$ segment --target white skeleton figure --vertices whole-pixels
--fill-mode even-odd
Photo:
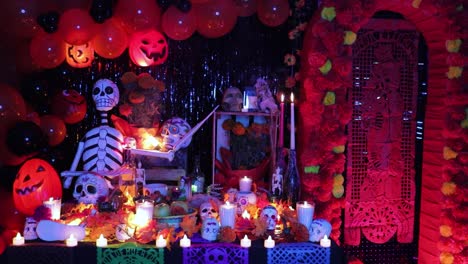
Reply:
[[[257,97],[257,103],[259,108],[263,111],[271,113],[278,111],[278,107],[269,88],[268,84],[264,79],[260,78],[258,78],[255,85]]]
[[[101,119],[101,125],[90,130],[86,133],[84,139],[80,142],[72,165],[70,171],[76,171],[80,158],[82,155],[83,167],[85,171],[103,172],[101,171],[113,171],[119,169],[123,162],[123,145],[124,139],[122,134],[116,129],[108,126],[107,112],[117,105],[119,100],[119,90],[116,84],[110,80],[106,79],[100,79],[94,84],[92,92],[93,98],[95,102],[96,108],[100,113]],[[67,188],[70,186],[72,178],[68,177],[63,186]]]
[[[283,176],[281,173],[281,168],[279,167],[277,167],[275,173],[272,174],[272,186],[271,188],[273,195],[279,196],[282,194],[283,182]]]

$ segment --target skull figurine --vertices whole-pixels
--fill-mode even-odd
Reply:
[[[161,128],[161,136],[163,139],[163,149],[168,150],[166,151],[172,150],[179,140],[181,140],[191,129],[190,125],[183,119],[178,117],[174,117],[169,119],[164,122]],[[188,146],[191,141],[191,137],[185,141],[179,148],[184,148]]]
[[[129,228],[126,224],[119,224],[116,228],[116,234],[115,232],[116,237],[119,242],[124,242],[129,239],[133,236],[134,229]]]
[[[200,205],[200,217],[203,222],[206,218],[213,218],[218,219],[218,215],[219,215],[217,208],[214,207],[213,203],[209,202],[205,202]]]
[[[98,200],[103,197],[107,197],[109,190],[106,180],[102,177],[91,173],[87,173],[79,176],[75,184],[75,188],[73,194],[73,196],[78,202],[86,204],[97,204]]]
[[[27,217],[25,223],[23,235],[24,236],[25,240],[34,240],[38,238],[36,231],[37,224],[38,224],[36,220],[32,217]]]
[[[332,228],[331,224],[328,221],[324,219],[316,219],[314,220],[313,220],[309,228],[309,241],[314,242],[319,242],[325,235],[330,236],[330,235]]]
[[[271,205],[266,205],[262,210],[260,216],[261,217],[266,220],[267,224],[267,230],[273,230],[275,229],[278,215],[277,209],[273,206]]]
[[[220,264],[229,263],[233,261],[229,261],[229,256],[227,251],[226,248],[218,247],[214,247],[210,248],[207,248],[207,249],[204,255],[204,262],[202,263],[211,264]]]
[[[106,112],[111,110],[115,106],[119,103],[119,89],[115,83],[108,79],[100,79],[95,83],[92,91],[93,99],[95,102],[96,107],[98,111]]]
[[[215,241],[219,232],[220,228],[220,224],[217,219],[211,217],[205,218],[202,223],[202,228],[201,232],[202,238],[203,238],[210,241]]]
[[[222,107],[224,111],[232,111],[236,112],[237,111],[241,111],[243,107],[243,96],[239,88],[234,87],[230,87],[224,91],[223,96],[222,103]]]

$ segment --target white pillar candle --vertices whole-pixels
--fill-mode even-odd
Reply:
[[[267,248],[273,248],[275,246],[275,242],[271,237],[271,236],[270,234],[266,240],[264,240],[264,247]]]
[[[331,246],[331,241],[327,236],[326,234],[320,241],[320,245],[323,247],[327,248]]]
[[[167,246],[167,242],[162,235],[159,235],[156,241],[156,247],[159,248],[165,248]]]
[[[244,177],[240,179],[239,184],[239,188],[240,192],[249,192],[251,191],[252,183],[252,179],[246,176],[244,176]]]
[[[103,235],[104,234],[100,234],[100,236],[96,241],[96,246],[99,247],[106,247],[108,245],[108,241],[107,240]]]
[[[280,111],[280,115],[279,134],[278,147],[282,148],[284,145],[284,94],[281,94]]]
[[[25,243],[25,238],[18,232],[16,236],[15,238],[14,236],[12,243],[14,246],[18,246],[26,244]]]
[[[186,233],[183,238],[180,241],[180,247],[190,247],[191,245],[191,240],[187,237]]]
[[[135,217],[140,219],[140,221],[145,222],[146,222],[152,219],[153,216],[154,204],[152,201],[146,200],[142,200],[140,201],[136,201],[136,212],[135,215],[137,216]]]
[[[69,238],[67,238],[65,242],[66,242],[66,246],[70,247],[74,247],[77,246],[78,242],[74,235],[72,234],[70,234]]]
[[[290,134],[290,148],[291,150],[295,150],[295,122],[294,105],[294,95],[295,94],[291,93],[291,115]]]
[[[234,229],[235,223],[236,207],[228,202],[226,202],[226,203],[220,206],[220,210],[219,214],[220,218],[221,226],[228,226]]]
[[[252,247],[251,246],[251,240],[246,236],[248,235],[244,235],[244,239],[243,237],[240,242],[241,247],[246,248]]]
[[[312,222],[314,213],[314,205],[305,201],[301,202],[296,203],[297,217],[298,222],[302,224],[307,228],[309,228]]]
[[[58,220],[60,219],[61,211],[61,199],[59,198],[55,199],[52,197],[50,197],[49,200],[43,201],[43,205],[51,210],[51,216],[52,220]]]

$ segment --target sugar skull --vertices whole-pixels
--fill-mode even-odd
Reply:
[[[27,217],[25,223],[23,235],[24,236],[25,240],[34,240],[38,238],[36,231],[37,225],[38,224],[36,220],[32,217]]]
[[[66,60],[69,65],[76,68],[83,68],[91,66],[91,64],[94,59],[94,50],[93,46],[89,43],[85,43],[87,44],[80,45],[76,45],[66,44]]]
[[[210,241],[215,241],[219,232],[220,228],[220,224],[217,219],[209,217],[205,219],[204,219],[202,223],[202,228],[201,233],[203,238]]]
[[[271,205],[266,205],[262,210],[260,216],[261,217],[266,220],[267,224],[267,230],[273,230],[275,229],[278,215],[277,209],[273,206]]]
[[[255,205],[257,201],[257,198],[255,193],[251,192],[237,192],[236,196],[237,210],[237,214],[242,214],[248,204],[252,204]]]
[[[73,196],[78,202],[86,204],[97,204],[98,200],[106,197],[109,193],[109,189],[106,180],[102,177],[91,173],[87,173],[79,176],[75,184],[74,193],[73,191]]]
[[[212,202],[205,202],[200,205],[200,211],[199,209],[201,221],[202,220],[203,221],[207,218],[213,218],[218,219],[219,214],[217,209]]]
[[[233,87],[229,87],[224,91],[223,96],[222,103],[222,107],[224,111],[241,111],[243,107],[243,96],[239,88]]]
[[[314,220],[313,220],[309,228],[309,241],[314,242],[319,242],[325,235],[330,236],[330,235],[332,228],[331,224],[328,221],[324,219],[316,219]]]
[[[218,264],[230,263],[228,256],[229,258],[229,256],[226,248],[218,247],[210,247],[212,248],[207,248],[207,249],[204,255],[204,262],[202,263],[211,264]]]
[[[184,137],[184,135],[188,133],[191,129],[190,125],[183,119],[179,117],[174,117],[169,119],[164,122],[161,128],[161,135],[163,143],[163,149],[167,151],[172,150],[178,142],[180,140]],[[191,141],[191,137],[184,142],[180,146],[180,148],[184,148],[188,146]]]
[[[155,65],[159,65],[165,62],[168,56],[168,44],[163,34],[153,29],[148,31],[137,32],[132,35],[129,45],[129,54],[132,62],[139,66],[144,67]]]
[[[100,79],[94,84],[92,92],[93,99],[95,103],[97,110],[105,112],[110,111],[113,107],[117,105],[119,101],[119,90],[116,84],[112,81],[108,79]]]

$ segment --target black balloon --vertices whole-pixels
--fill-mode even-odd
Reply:
[[[167,9],[173,2],[172,0],[157,0],[158,5],[160,6],[163,11]]]
[[[58,27],[59,18],[60,16],[58,12],[56,11],[52,11],[42,14],[40,14],[37,18],[37,23],[43,28],[45,32],[50,33],[57,31]]]
[[[21,156],[33,154],[37,152],[46,145],[46,137],[39,126],[33,122],[29,121],[18,121],[13,127],[8,130],[7,135],[7,146],[10,152],[14,153],[16,155]]]
[[[90,12],[91,17],[98,23],[102,23],[109,18],[112,17],[113,12],[112,7],[112,0],[93,0],[92,3],[91,7],[89,12]]]
[[[180,11],[186,13],[190,11],[192,6],[190,1],[188,0],[179,0],[176,6]]]

